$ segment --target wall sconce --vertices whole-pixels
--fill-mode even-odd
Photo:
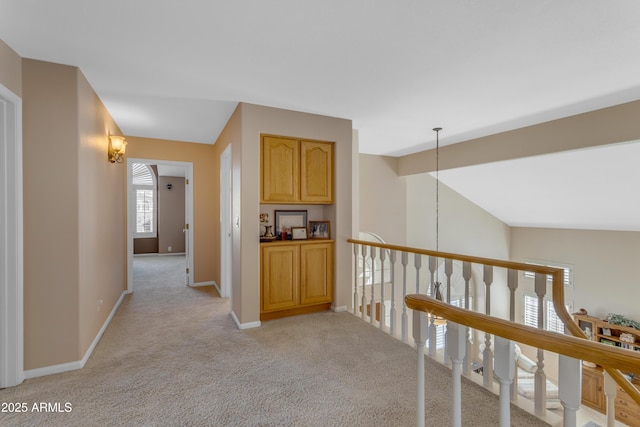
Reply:
[[[124,155],[126,150],[127,141],[126,143],[124,136],[119,136],[109,135],[108,159],[110,163],[122,163],[124,159]]]

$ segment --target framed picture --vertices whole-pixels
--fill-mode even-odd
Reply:
[[[314,239],[330,239],[330,221],[309,221],[309,238]]]
[[[307,210],[275,210],[275,227],[277,236],[282,236],[282,232],[286,232],[289,236],[293,227],[307,227]]]
[[[307,239],[307,228],[305,227],[292,227],[291,231],[292,235],[292,240],[302,240]]]
[[[611,336],[611,332],[610,328],[602,328],[602,335],[609,336]]]

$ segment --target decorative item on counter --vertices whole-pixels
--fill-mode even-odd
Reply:
[[[288,240],[289,228],[287,227],[282,227],[280,233],[280,240]]]
[[[635,329],[640,329],[640,322],[635,321],[627,318],[622,315],[617,314],[609,313],[605,320],[611,324],[616,325],[634,328]]]
[[[620,340],[627,343],[635,343],[635,338],[632,334],[628,333],[621,333],[619,337]]]
[[[261,231],[260,240],[262,242],[267,242],[272,241],[276,239],[276,237],[273,233],[273,225],[268,225],[269,219],[269,213],[260,213],[260,233]],[[263,230],[264,227],[264,232]]]

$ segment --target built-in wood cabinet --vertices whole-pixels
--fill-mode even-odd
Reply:
[[[334,242],[327,240],[303,240],[292,241],[261,243],[261,320],[267,320],[285,316],[305,313],[329,309],[333,298],[333,292],[334,280],[333,276]]]
[[[609,345],[625,348],[631,351],[640,351],[640,330],[612,324],[592,316],[578,314],[574,314],[574,320],[585,333],[589,339]],[[582,404],[604,413],[607,412],[606,396],[604,392],[604,375],[601,367],[590,367],[583,364],[582,371]],[[614,408],[610,409],[615,412],[615,419],[631,427],[640,427],[640,406],[626,393],[622,387],[618,386],[615,399]],[[635,387],[640,389],[640,378],[634,378],[631,382]],[[632,338],[633,342],[628,341],[623,334]]]
[[[606,402],[603,389],[604,385],[604,379],[602,369],[598,367],[594,368],[582,365],[582,404],[603,413],[606,411]]]
[[[296,204],[333,204],[334,173],[333,142],[305,140],[279,136],[261,135],[261,203]]]

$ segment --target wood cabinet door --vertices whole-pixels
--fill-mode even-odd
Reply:
[[[333,144],[329,143],[305,141],[301,141],[300,174],[300,183],[301,201],[312,203],[324,203],[328,204],[333,203]]]
[[[602,371],[596,368],[591,368],[583,366],[582,373],[582,403],[591,408],[604,413],[605,409],[605,402],[603,386],[604,380]]]
[[[303,244],[300,248],[300,301],[301,305],[305,305],[332,302],[333,298],[333,284],[334,280],[333,273],[333,243],[316,243],[312,244]]]
[[[266,312],[270,311],[286,309],[296,307],[299,303],[299,274],[300,254],[299,247],[294,245],[276,245],[278,246],[262,247],[261,268],[261,293],[262,311]]]
[[[299,168],[300,156],[299,141],[291,139],[267,136],[263,136],[262,140],[261,155],[262,178],[261,189],[261,201],[266,202],[299,202]]]

